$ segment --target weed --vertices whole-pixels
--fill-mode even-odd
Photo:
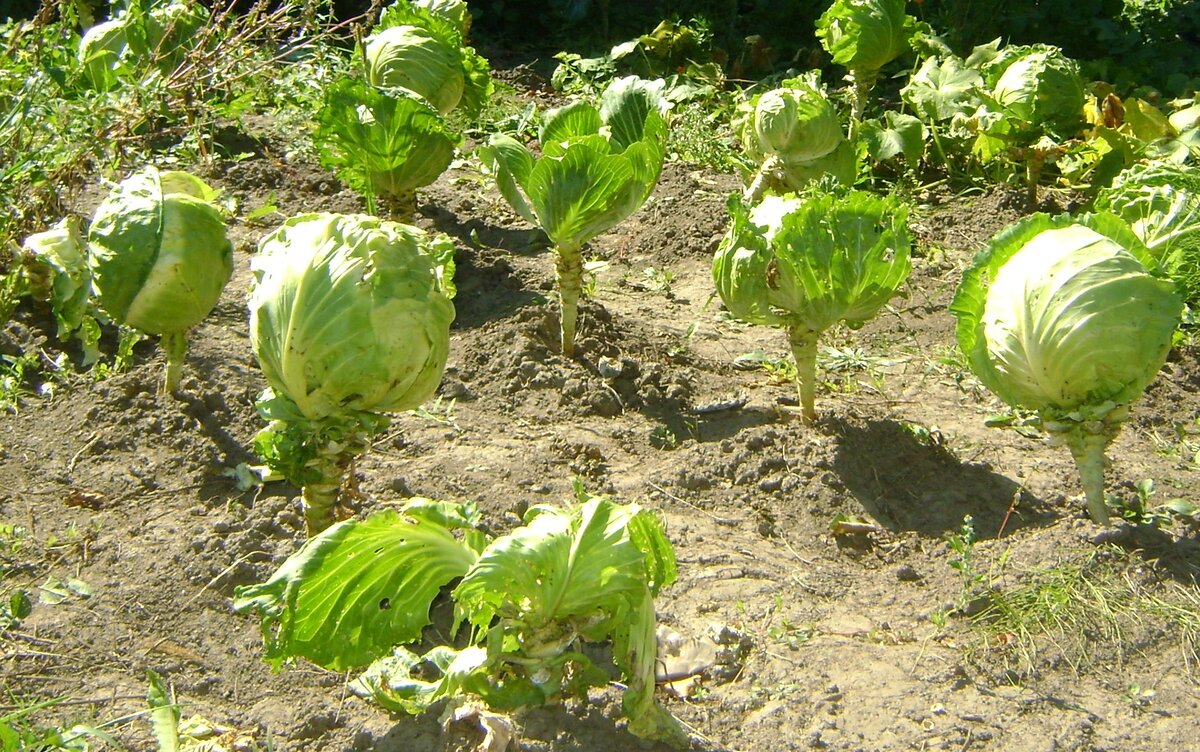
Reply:
[[[980,587],[986,584],[988,578],[977,569],[975,548],[978,538],[971,515],[965,515],[960,530],[947,536],[947,545],[955,556],[948,561],[948,565],[959,573],[961,581],[961,588],[959,596],[959,608],[964,608],[975,598]]]
[[[1140,567],[1126,551],[1108,546],[1089,551],[1080,559],[1022,572],[1022,583],[1006,588],[995,587],[988,592],[988,606],[972,618],[972,627],[984,636],[986,646],[1000,646],[999,655],[1004,661],[1015,661],[1025,670],[1035,670],[1040,652],[1051,651],[1056,655],[1048,660],[1064,660],[1078,673],[1091,666],[1093,655],[1115,655],[1120,663],[1130,651],[1161,650],[1161,643],[1169,639],[1179,646],[1184,666],[1195,666],[1200,645],[1200,594],[1194,588],[1168,580],[1145,580],[1135,577]]]

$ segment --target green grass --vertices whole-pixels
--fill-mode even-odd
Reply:
[[[1179,662],[1191,671],[1200,657],[1200,591],[1193,585],[1158,577],[1135,555],[1110,545],[1078,553],[1054,565],[1006,574],[985,593],[986,605],[971,619],[969,628],[978,638],[971,650],[980,661],[995,660],[1022,673],[1036,673],[1039,667],[1062,659],[1079,674],[1110,660],[1120,666],[1136,654],[1162,652],[1164,644],[1178,650]]]

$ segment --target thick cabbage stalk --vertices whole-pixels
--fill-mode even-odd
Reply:
[[[534,157],[525,146],[506,134],[495,134],[479,152],[484,169],[493,176],[501,193],[520,216],[542,228],[554,245],[561,310],[560,330],[563,355],[573,355],[578,301],[582,293],[582,245],[617,224],[640,208],[657,184],[665,155],[666,126],[663,114],[668,105],[662,97],[663,80],[647,81],[633,76],[614,80],[601,96],[598,108],[589,102],[579,101],[551,111],[543,117],[540,133],[541,157]]]
[[[742,321],[787,329],[796,360],[799,395],[805,422],[815,421],[816,350],[820,336],[840,321],[855,329],[874,316],[897,292],[911,270],[907,209],[896,200],[861,191],[826,191],[816,187],[805,194],[768,197],[751,209],[735,196],[730,201],[731,224],[714,257],[713,274],[718,294],[731,313]]]
[[[301,486],[310,535],[331,523],[343,475],[354,457],[366,448],[369,437],[386,425],[385,413],[414,409],[433,395],[441,379],[449,347],[449,327],[454,318],[452,242],[444,236],[431,236],[417,228],[364,215],[308,214],[292,218],[262,240],[253,263],[254,280],[249,302],[251,344],[271,391],[260,404],[260,410],[273,424],[256,439],[256,446],[272,468]]]
[[[88,245],[93,284],[101,308],[113,321],[149,334],[160,335],[167,362],[165,389],[171,393],[177,389],[187,348],[187,332],[211,312],[232,273],[232,245],[227,236],[224,218],[212,201],[216,193],[200,179],[181,171],[161,172],[151,166],[127,178],[114,188],[97,208],[89,230]]]
[[[950,309],[958,317],[957,338],[972,370],[986,387],[1012,407],[1034,412],[1044,429],[1058,442],[1067,444],[1078,465],[1092,518],[1101,524],[1108,521],[1103,489],[1104,453],[1128,415],[1129,404],[1143,393],[1165,360],[1183,307],[1172,283],[1149,272],[1155,263],[1125,222],[1111,215],[1098,214],[1077,218],[1036,214],[994,236],[964,276]]]

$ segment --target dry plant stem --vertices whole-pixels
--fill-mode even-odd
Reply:
[[[815,400],[817,345],[819,333],[796,328],[789,328],[789,337],[796,365],[798,389],[804,424],[809,425],[816,421]]]
[[[573,357],[576,330],[578,302],[582,293],[583,267],[580,246],[565,246],[561,245],[556,248],[556,268],[560,302],[560,331],[562,354],[567,357]]]
[[[187,332],[172,332],[161,335],[160,343],[165,355],[166,365],[164,383],[164,391],[168,394],[176,394],[181,380],[183,365],[187,351]]]
[[[1065,437],[1080,476],[1090,516],[1097,524],[1108,525],[1110,521],[1105,501],[1104,484],[1104,471],[1106,463],[1105,451],[1112,438],[1104,433],[1095,433],[1079,430]]]

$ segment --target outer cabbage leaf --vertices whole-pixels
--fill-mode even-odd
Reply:
[[[875,120],[864,122],[861,129],[861,136],[867,147],[868,154],[877,161],[885,162],[901,156],[908,165],[914,167],[918,164],[923,153],[926,134],[925,126],[914,116],[887,110],[882,121]]]
[[[102,308],[113,320],[151,334],[181,333],[200,322],[213,308],[232,273],[232,243],[227,239],[224,220],[216,207],[209,202],[215,192],[196,177],[180,172],[162,172],[148,167],[117,185],[98,207],[89,230],[89,248],[93,282]]]
[[[977,109],[980,103],[978,92],[983,85],[983,78],[978,70],[968,67],[958,57],[948,57],[944,59],[928,58],[901,91],[902,98],[918,115],[927,121],[941,122],[950,120],[956,115],[970,115]]]
[[[277,664],[286,658],[302,656],[335,671],[364,666],[389,653],[394,645],[415,641],[429,622],[429,608],[443,587],[469,570],[477,554],[452,534],[452,517],[426,514],[420,499],[398,510],[379,510],[362,521],[350,520],[333,525],[311,539],[281,565],[267,582],[237,589],[234,610],[259,613],[268,659]],[[461,504],[457,519],[468,526],[477,522],[477,511]]]
[[[882,67],[910,49],[909,41],[915,29],[915,19],[905,13],[904,0],[835,0],[817,21],[816,34],[825,50],[831,55],[833,62],[849,69],[859,78],[873,78]]]
[[[118,75],[126,49],[125,18],[116,18],[90,27],[81,38],[78,55],[84,76],[91,88],[100,91],[108,91],[116,87],[119,82]]]
[[[63,338],[84,326],[84,320],[92,315],[91,296],[91,272],[87,256],[87,248],[76,218],[66,217],[49,230],[29,236],[22,245],[26,253],[25,273],[32,296],[50,304],[58,325],[58,337]],[[84,336],[86,362],[93,362],[99,354],[94,342],[88,342],[86,332],[81,332]]]
[[[1099,190],[1094,203],[1095,210],[1112,212],[1126,220],[1172,278],[1186,301],[1192,304],[1200,302],[1200,174],[1195,169],[1170,162],[1152,162],[1132,166],[1119,174],[1110,186]]]
[[[392,412],[412,409],[431,396],[440,381],[449,346],[449,327],[454,317],[452,243],[444,236],[430,236],[421,229],[364,215],[310,214],[292,218],[259,242],[259,253],[252,263],[255,278],[250,298],[250,340],[269,384],[278,393],[288,396],[307,420],[314,421],[352,411]]]

